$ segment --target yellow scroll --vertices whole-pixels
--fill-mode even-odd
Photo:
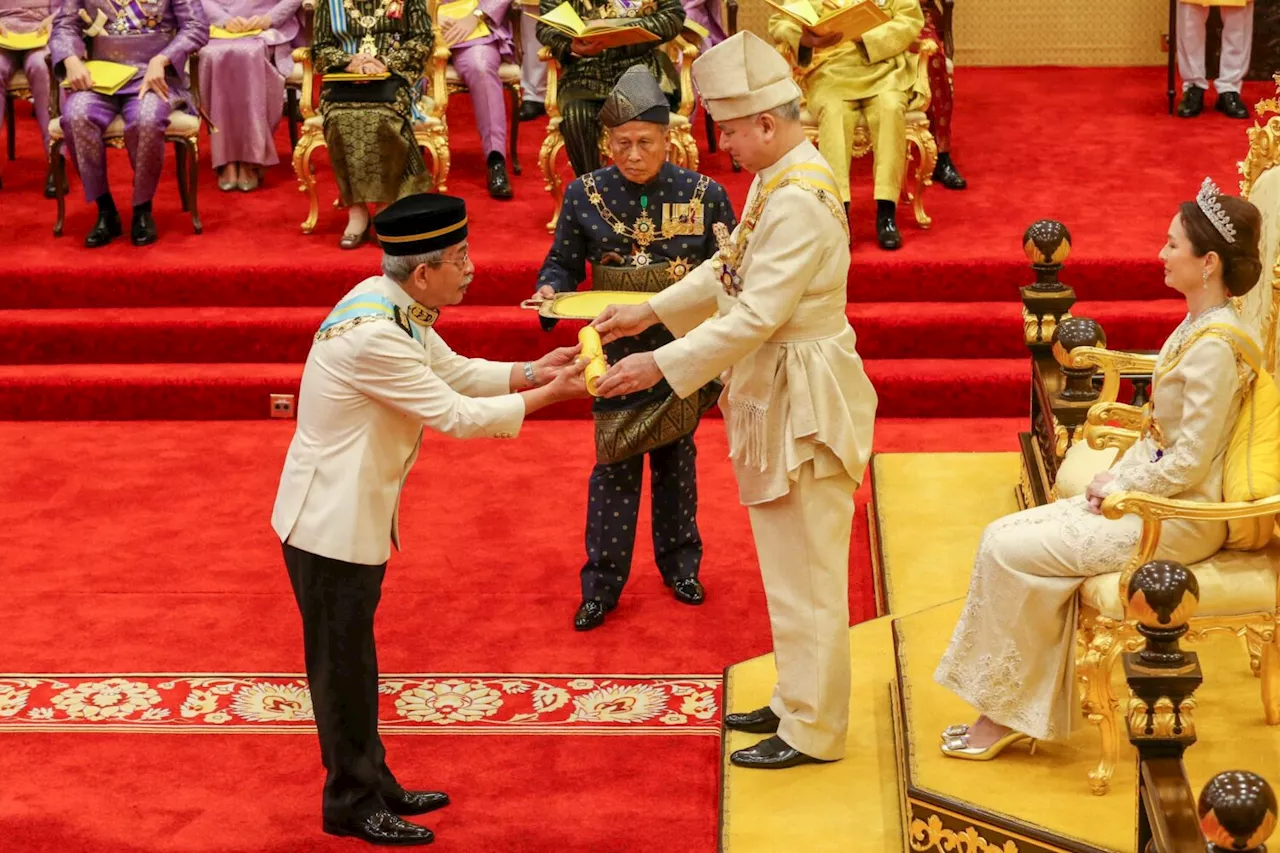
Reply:
[[[584,376],[587,389],[593,396],[599,396],[596,386],[599,379],[604,376],[608,368],[599,334],[595,327],[589,325],[579,330],[579,341],[582,347],[579,359],[588,362],[584,371]]]

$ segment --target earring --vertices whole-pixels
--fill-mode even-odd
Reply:
[[[1202,289],[1207,290],[1209,277],[1209,272],[1207,268],[1204,268],[1202,272]]]

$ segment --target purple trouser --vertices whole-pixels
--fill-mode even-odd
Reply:
[[[125,144],[134,170],[133,196],[132,204],[136,206],[152,199],[158,186],[164,159],[165,133],[171,111],[170,103],[151,91],[140,98],[135,94],[108,96],[89,91],[73,91],[66,95],[62,112],[62,125],[69,152],[78,170],[87,200],[92,202],[108,192],[103,134],[116,115],[123,115]]]
[[[48,51],[44,48],[23,53],[0,49],[0,104],[4,101],[10,79],[19,68],[23,70],[30,86],[33,102],[35,120],[39,126],[46,154],[49,146],[50,98],[50,79],[46,59]],[[4,116],[0,112],[0,128],[3,128]]]
[[[494,43],[482,43],[471,45],[460,45],[452,49],[452,63],[468,89],[474,107],[477,126],[486,155],[495,152],[506,155],[508,130],[506,111],[499,71],[502,60],[498,45]]]

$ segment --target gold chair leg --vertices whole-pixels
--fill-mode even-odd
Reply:
[[[546,225],[547,232],[555,232],[563,200],[563,179],[556,168],[556,159],[564,147],[564,140],[559,130],[559,118],[550,123],[540,151],[539,162],[543,173],[545,190],[551,194],[553,203],[553,215]]]
[[[1259,635],[1264,644],[1261,650],[1261,664],[1260,668],[1262,695],[1266,720],[1268,725],[1280,725],[1280,635],[1275,622]]]
[[[1098,765],[1088,773],[1089,785],[1094,795],[1106,795],[1118,758],[1119,744],[1118,703],[1112,687],[1112,672],[1123,646],[1120,635],[1121,625],[1114,620],[1095,614],[1082,614],[1077,629],[1077,645],[1080,651],[1076,667],[1076,674],[1081,696],[1081,709],[1087,720],[1099,728],[1100,742],[1100,756]]]
[[[447,182],[451,168],[451,153],[446,139],[435,137],[432,142],[432,152],[435,163],[434,174],[437,191],[441,193],[447,192]]]
[[[299,185],[299,191],[307,195],[309,207],[308,215],[301,227],[304,234],[312,233],[318,221],[319,203],[316,188],[316,178],[311,163],[311,157],[314,149],[324,144],[323,137],[311,132],[305,132],[294,150],[293,166]]]
[[[937,160],[936,143],[930,131],[920,128],[908,128],[908,149],[907,154],[909,164],[914,159],[916,164],[907,183],[908,200],[912,203],[914,215],[919,226],[926,229],[931,227],[932,221],[924,209],[923,197],[925,188],[932,185],[932,176]],[[911,150],[913,145],[919,157],[911,158]]]

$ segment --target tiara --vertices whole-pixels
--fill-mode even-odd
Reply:
[[[1213,226],[1228,243],[1234,243],[1236,238],[1236,230],[1229,217],[1224,210],[1218,200],[1221,193],[1218,187],[1210,177],[1206,177],[1196,198],[1197,205]]]

